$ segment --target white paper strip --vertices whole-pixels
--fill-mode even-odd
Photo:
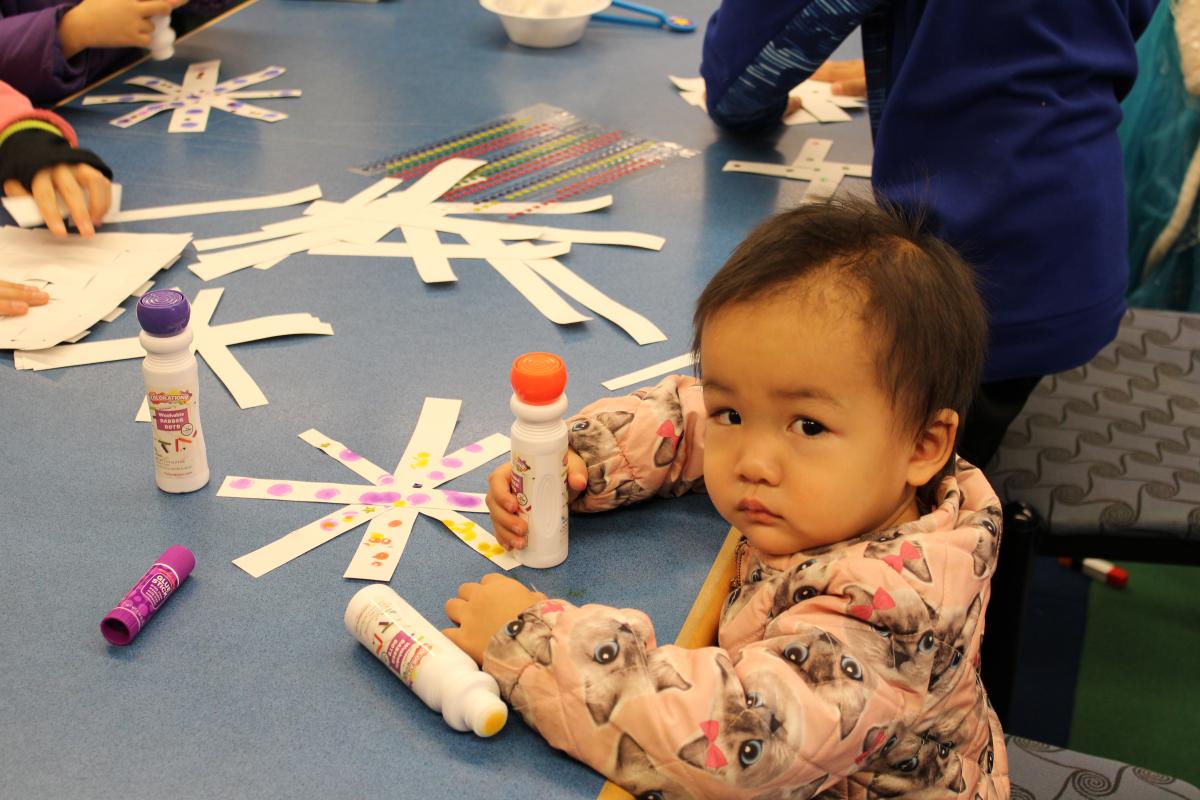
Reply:
[[[518,560],[504,549],[490,532],[482,526],[454,511],[448,511],[429,509],[425,513],[440,520],[451,533],[478,553],[507,571],[521,564]]]
[[[397,491],[382,487],[368,485],[227,476],[218,491],[218,496],[229,497],[338,504],[354,504],[395,508],[412,508],[418,511],[430,508],[471,512],[477,512],[485,507],[483,494],[434,489],[406,490]]]
[[[443,457],[451,439],[461,408],[461,399],[427,397],[424,401],[416,425],[393,473],[394,477],[403,474],[432,469],[432,462]]]
[[[3,197],[0,202],[19,227],[26,228],[34,228],[45,224],[45,220],[32,195]],[[114,222],[119,221],[122,197],[122,184],[112,183],[110,191],[110,203],[109,210],[103,218],[102,222]],[[70,213],[61,196],[57,196],[60,217],[71,226]],[[85,199],[90,199],[85,188],[84,193]]]
[[[527,261],[526,265],[560,291],[587,308],[617,325],[641,345],[664,341],[668,337],[647,318],[612,299],[554,259],[536,259]]]
[[[362,506],[348,506],[335,513],[300,528],[252,552],[233,560],[234,564],[256,578],[263,575],[374,517],[384,513],[387,509],[382,507],[374,514],[365,513]]]
[[[390,582],[406,545],[419,512],[411,509],[393,509],[370,521],[361,542],[344,574],[344,578]]]
[[[321,189],[318,183],[288,192],[244,198],[124,210],[105,218],[108,222],[129,222],[172,218],[238,211],[257,210],[284,207],[314,200],[321,196]]]
[[[302,440],[319,449],[345,466],[374,484],[378,486],[390,486],[395,482],[392,475],[359,454],[348,448],[342,443],[325,436],[315,429],[310,429],[298,435]]]
[[[688,353],[652,365],[602,382],[603,386],[611,392],[653,379],[662,375],[690,368],[694,369],[695,363],[692,354]]]

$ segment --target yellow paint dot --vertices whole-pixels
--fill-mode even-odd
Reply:
[[[408,504],[403,500],[397,500],[392,503],[393,507],[404,507]]]

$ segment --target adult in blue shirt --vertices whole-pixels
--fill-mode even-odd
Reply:
[[[1098,0],[1085,4],[1045,0],[726,0],[708,22],[702,66],[711,118],[730,130],[752,132],[777,125],[788,106],[787,91],[812,74],[854,29],[861,26],[874,154],[871,179],[876,190],[900,205],[927,207],[934,232],[957,248],[978,270],[990,317],[990,350],[980,394],[966,421],[959,453],[983,467],[1041,376],[1083,365],[1114,337],[1122,313],[1128,272],[1126,219],[1121,152],[1116,130],[1121,118],[1120,102],[1137,76],[1136,37],[1149,21],[1156,0]]]

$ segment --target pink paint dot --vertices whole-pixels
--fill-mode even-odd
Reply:
[[[255,483],[252,479],[246,478],[239,478],[229,483],[231,488],[242,490],[251,487]]]
[[[445,474],[443,472],[435,470],[428,473],[428,477],[433,480],[441,480],[445,478]]]
[[[475,507],[479,505],[481,501],[478,497],[451,490],[448,490],[443,493],[448,501],[457,505],[468,507]]]
[[[431,498],[427,495],[423,493],[415,493],[407,497],[408,502],[414,505],[423,505],[429,502]]]
[[[402,494],[394,492],[374,492],[372,491],[361,494],[358,499],[358,503],[369,504],[388,504],[396,501],[402,499]]]
[[[377,483],[380,485],[392,485],[394,482],[394,477],[390,475],[385,474],[377,479]]]
[[[293,487],[291,485],[284,483],[278,483],[271,486],[266,490],[268,494],[276,497],[280,497],[288,495],[293,491]]]
[[[331,487],[321,489],[316,492],[315,496],[320,499],[329,499],[335,497],[341,492],[337,489]]]
[[[469,452],[481,452],[484,448],[478,443],[474,443],[467,445],[464,449]]]
[[[460,459],[449,457],[441,459],[440,463],[444,466],[450,468],[456,468],[461,467],[463,463]]]
[[[344,461],[353,461],[358,460],[362,457],[352,450],[344,449],[339,454],[339,458]]]

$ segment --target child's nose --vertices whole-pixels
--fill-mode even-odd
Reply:
[[[778,460],[771,447],[766,444],[757,444],[749,441],[739,454],[737,465],[737,472],[740,479],[749,483],[760,483],[768,485],[776,485],[780,482],[781,470]]]

